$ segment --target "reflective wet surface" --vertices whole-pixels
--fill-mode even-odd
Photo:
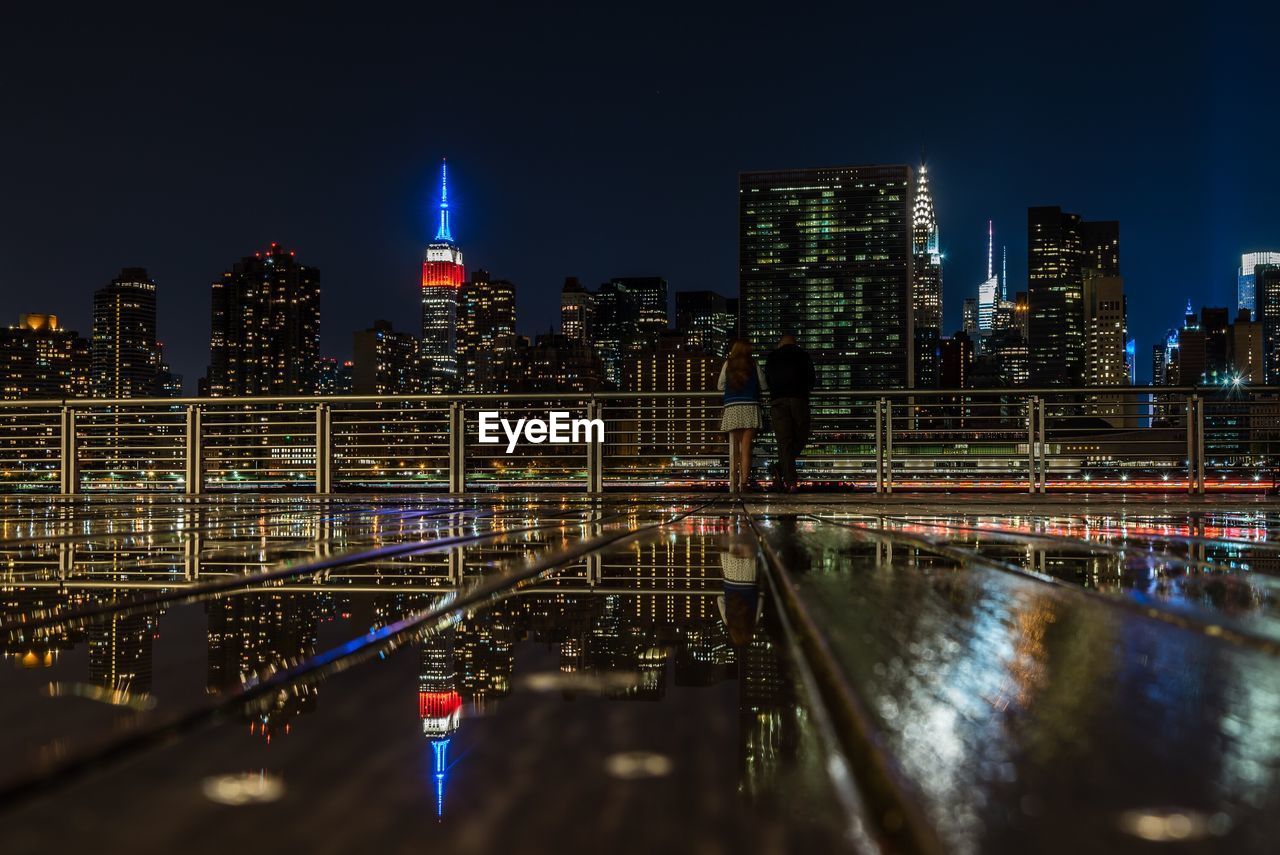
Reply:
[[[0,500],[0,851],[222,851],[233,845],[325,851],[551,851],[896,851],[908,846],[954,852],[1269,851],[1280,830],[1279,509],[1264,503],[1050,501],[750,498],[745,504],[688,497],[284,498]]]

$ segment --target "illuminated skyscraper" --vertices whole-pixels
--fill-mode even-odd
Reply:
[[[686,291],[676,293],[676,329],[687,345],[713,356],[726,357],[730,342],[735,334],[737,315],[737,300],[728,298],[711,291]]]
[[[273,242],[266,252],[245,257],[212,286],[210,361],[202,392],[211,396],[316,394],[320,384],[320,274],[317,268],[300,265],[292,252]]]
[[[1123,290],[1122,277],[1093,275],[1091,270],[1084,280],[1084,299],[1086,343],[1085,386],[1119,386],[1128,384],[1128,372],[1125,351],[1127,340],[1127,303]]]
[[[414,394],[424,391],[419,366],[419,342],[411,333],[395,332],[390,321],[377,320],[370,329],[353,333],[352,392],[361,395]]]
[[[922,161],[917,177],[912,224],[913,304],[916,386],[922,388],[937,388],[940,378],[940,344],[942,321],[942,258],[939,248],[939,234],[935,207],[925,165]]]
[[[428,739],[432,756],[432,784],[435,795],[437,816],[443,815],[445,787],[448,768],[448,749],[451,738],[460,726],[463,704],[459,691],[454,649],[454,634],[452,630],[442,630],[425,637],[419,642],[419,656],[418,711],[424,736]]]
[[[593,342],[604,369],[606,381],[616,389],[622,382],[622,367],[627,356],[656,346],[668,323],[667,308],[667,281],[660,277],[619,277],[602,284],[594,296],[594,325]]]
[[[124,268],[116,279],[93,294],[93,328],[91,340],[91,373],[93,392],[97,397],[110,398],[148,397],[158,395],[162,362],[156,334],[156,286],[144,268]]]
[[[442,161],[439,225],[435,239],[427,245],[422,271],[422,327],[421,356],[426,381],[431,392],[451,391],[456,384],[458,371],[456,328],[459,291],[465,279],[463,256],[452,235],[447,190],[447,164]]]
[[[31,313],[20,315],[18,325],[0,330],[0,400],[45,399],[86,397],[89,393],[90,361],[89,343],[75,332],[60,327],[56,315]]]
[[[589,343],[594,340],[595,305],[595,295],[586,289],[576,277],[566,277],[561,293],[561,331],[564,336],[578,342]]]
[[[1269,266],[1280,265],[1280,252],[1263,252],[1244,253],[1241,257],[1241,263],[1238,272],[1238,309],[1247,309],[1257,317],[1258,308],[1256,297],[1255,268],[1260,265]]]
[[[1119,224],[1114,221],[1084,222],[1078,214],[1066,213],[1056,206],[1028,208],[1028,280],[1030,307],[1029,342],[1031,350],[1031,381],[1033,385],[1080,385],[1084,377],[1085,347],[1083,293],[1084,272],[1089,269],[1105,276],[1119,276]]]
[[[1280,265],[1260,265],[1254,267],[1254,275],[1256,286],[1257,310],[1256,318],[1262,323],[1262,335],[1264,354],[1264,366],[1265,382],[1270,385],[1280,384]]]
[[[739,262],[742,332],[760,352],[773,346],[782,334],[794,334],[816,363],[820,389],[907,388],[914,386],[913,250],[914,172],[908,165],[877,165],[742,173],[739,177]]]
[[[995,318],[1000,298],[1000,285],[993,268],[993,222],[988,220],[988,258],[986,279],[979,285],[978,292],[977,315],[977,327],[979,335],[983,337],[991,335],[995,328]]]
[[[513,283],[505,280],[492,279],[488,271],[478,270],[459,289],[457,335],[458,373],[462,392],[502,392],[486,376],[485,368],[515,348],[515,295]]]

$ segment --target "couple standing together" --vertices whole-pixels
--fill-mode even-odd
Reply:
[[[719,377],[717,388],[724,393],[721,429],[729,434],[731,469],[729,476],[730,491],[750,490],[751,452],[755,435],[762,426],[763,394],[769,392],[771,419],[778,446],[778,470],[775,476],[775,486],[788,492],[798,492],[796,463],[808,439],[810,427],[809,396],[815,385],[815,374],[812,359],[797,343],[794,335],[783,335],[777,348],[768,355],[762,369],[752,356],[750,343],[741,339],[734,341]]]

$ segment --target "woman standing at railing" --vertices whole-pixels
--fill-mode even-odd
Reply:
[[[761,405],[767,386],[763,372],[752,356],[750,343],[739,338],[732,343],[728,357],[720,373],[717,388],[724,392],[721,430],[729,434],[730,456],[729,486],[731,492],[748,489],[750,485],[751,451],[755,434],[762,426]]]

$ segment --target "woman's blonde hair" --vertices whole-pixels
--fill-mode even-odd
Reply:
[[[750,343],[744,339],[735,339],[732,344],[729,353],[727,365],[727,388],[735,391],[741,389],[748,381],[754,368]]]

